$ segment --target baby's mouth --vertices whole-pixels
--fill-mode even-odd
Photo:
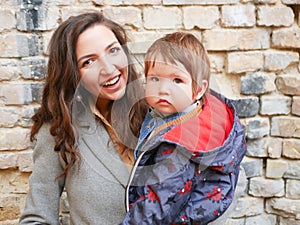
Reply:
[[[109,80],[106,82],[101,84],[100,86],[107,87],[109,87],[115,85],[119,80],[121,75],[114,77],[113,79]]]
[[[165,104],[170,104],[170,102],[164,99],[160,99],[158,102],[158,103]]]

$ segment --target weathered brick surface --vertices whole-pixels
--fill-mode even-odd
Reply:
[[[19,117],[19,110],[21,110],[17,107],[0,107],[0,126],[7,127],[15,127],[13,126],[17,125]]]
[[[298,180],[288,179],[286,182],[286,197],[292,199],[299,199],[300,197],[300,188],[299,190],[300,181]]]
[[[19,77],[20,70],[19,69],[19,64],[20,64],[18,60],[8,59],[0,59],[0,81],[4,81],[15,80]]]
[[[267,145],[268,154],[269,158],[273,159],[278,158],[280,158],[282,153],[282,138],[269,138],[268,147]]]
[[[268,31],[265,29],[257,29],[255,28],[250,30],[248,29],[221,29],[205,30],[203,34],[203,41],[206,47],[210,51],[225,51],[244,50],[248,50],[265,49],[269,48],[270,38]]]
[[[271,159],[267,159],[266,176],[268,178],[272,178],[277,179],[282,178],[288,169],[288,163],[285,161]]]
[[[222,6],[221,10],[222,12],[222,16],[221,20],[222,26],[227,27],[252,27],[255,25],[256,21],[255,10],[255,6],[253,5],[239,5],[235,6]]]
[[[250,179],[249,190],[249,194],[250,194],[257,197],[271,197],[275,196],[277,197],[281,197],[285,195],[285,189],[284,180],[282,179],[267,179],[260,177],[255,177],[257,178],[252,178]],[[269,188],[264,188],[267,187]]]
[[[279,225],[299,225],[299,220],[297,220],[289,218],[279,217]]]
[[[287,96],[281,96],[273,95],[275,96],[269,95],[271,96],[262,96],[261,99],[261,105],[260,114],[265,115],[279,115],[284,114],[286,115],[290,113],[291,107],[291,98]]]
[[[143,13],[144,19],[144,27],[147,29],[157,29],[155,28],[159,27],[162,29],[177,29],[182,27],[182,12],[179,8],[175,7],[170,7],[166,8],[160,7],[156,7],[154,8],[146,8]],[[164,17],[169,19],[165,19],[163,20],[160,18],[164,18]]]
[[[31,118],[39,106],[40,105],[27,105],[22,108],[22,109],[19,116],[19,124],[23,127],[28,127],[32,126],[32,122]],[[41,99],[40,97],[39,100]]]
[[[283,177],[285,178],[292,179],[296,179],[300,180],[300,162],[299,160],[291,159],[290,160],[286,160],[288,164],[288,169],[285,173]]]
[[[239,200],[232,215],[233,218],[238,218],[246,216],[254,216],[262,214],[264,210],[264,203],[262,199],[263,198],[253,197],[246,197],[239,199]]]
[[[248,178],[262,176],[263,172],[263,160],[257,157],[258,158],[252,157],[245,157],[245,158],[242,163],[243,168],[245,169],[246,175]]]
[[[263,94],[268,93],[274,91],[276,89],[274,81],[275,81],[276,75],[273,73],[256,72],[254,73],[246,73],[246,76],[242,77],[241,78],[241,91],[242,93],[247,95],[252,94]]]
[[[285,48],[296,49],[300,47],[300,28],[298,27],[294,27],[290,28],[284,28],[276,30],[273,31],[272,38],[272,45],[277,48]]]
[[[250,97],[252,98],[243,98],[236,100],[233,101],[234,104],[236,108],[237,112],[237,114],[241,117],[252,117],[257,115],[259,110],[259,99],[255,97]]]
[[[20,57],[33,56],[39,54],[39,47],[40,49],[39,43],[39,39],[37,35],[33,34],[21,34],[10,33],[6,34],[2,34],[0,37],[0,57]]]
[[[48,8],[46,4],[43,4],[43,1],[28,1],[31,3],[24,4],[16,14],[17,18],[17,29],[21,30],[22,31],[32,31],[39,30],[44,31],[52,29],[56,27],[58,23],[59,15],[59,8],[53,6],[49,7]]]
[[[191,6],[189,7],[185,7],[183,10],[183,23],[185,28],[187,29],[191,29],[195,27],[199,28],[200,29],[210,29],[214,27],[218,24],[218,21],[220,16],[218,7],[214,6],[199,7],[195,6]]]
[[[261,138],[268,135],[269,134],[270,126],[269,120],[266,118],[254,118],[247,120],[246,130],[246,134],[249,139],[256,139]]]
[[[300,116],[300,97],[298,96],[294,96],[296,97],[293,97],[292,109],[292,113],[298,116]]]
[[[288,4],[299,5],[300,5],[300,1],[298,0],[282,0],[282,3],[290,5]]]
[[[265,70],[274,71],[278,71],[286,69],[289,66],[294,63],[300,62],[299,61],[299,53],[295,52],[281,51],[273,51],[271,52],[267,52],[264,54],[265,58],[265,62],[264,66]]]
[[[293,138],[300,138],[300,118],[296,118],[280,116],[281,117],[273,117],[271,121],[272,126],[271,133],[272,136],[277,136]]]
[[[300,159],[300,140],[285,140],[283,143],[283,150],[282,152],[283,156],[284,156],[291,159]]]
[[[245,223],[245,225],[247,225],[262,224],[267,225],[272,224],[276,224],[276,221],[277,219],[275,215],[272,215],[263,213],[263,214],[256,216],[246,218]]]
[[[300,219],[298,214],[298,210],[300,207],[300,200],[293,200],[285,198],[272,198],[266,200],[266,209],[268,213],[271,213],[283,216],[284,217],[294,217],[298,219]]]
[[[144,4],[151,5],[159,5],[161,4],[161,0],[150,0],[152,1],[144,0],[124,0],[124,2],[123,0],[124,4],[129,5],[146,5]],[[103,0],[102,2],[104,2]]]
[[[247,142],[247,151],[246,155],[253,157],[267,157],[268,155],[268,148],[269,142],[268,138],[261,138],[259,139],[249,139]]]
[[[124,26],[131,26],[136,28],[140,28],[143,26],[142,21],[142,12],[139,8],[135,7],[128,7],[124,8],[107,8],[102,11],[107,15],[107,16],[115,21],[116,21]]]
[[[1,186],[0,184],[1,189],[1,193],[9,195],[10,194],[27,193],[28,189],[28,173],[21,173],[18,171],[9,170],[5,171],[6,170],[1,170],[1,174],[0,172],[1,178]]]
[[[269,26],[288,27],[292,25],[294,21],[294,15],[293,10],[289,7],[283,6],[277,7],[279,6],[268,6],[264,5],[266,6],[259,6],[257,11],[258,15],[258,22],[257,20],[258,25]],[[274,16],[274,15],[278,15],[279,16]]]
[[[14,127],[16,128],[0,128],[0,151],[5,150],[23,150],[29,147],[30,147],[29,137],[29,133],[30,131],[31,130],[18,127]]]
[[[17,195],[9,195],[1,194],[0,199],[0,209],[1,207],[0,214],[0,221],[13,220],[18,219],[20,215],[20,206],[19,208],[20,202],[20,197]]]
[[[209,57],[211,65],[211,69],[212,73],[221,73],[223,70],[225,64],[225,60],[222,54],[211,54]]]
[[[162,0],[163,4],[168,5],[222,5],[238,3],[238,0]]]
[[[260,70],[263,66],[263,54],[260,52],[256,51],[252,51],[250,52],[237,52],[229,53],[227,57],[227,72],[236,74],[239,73],[252,72]],[[240,62],[242,61],[243,63]]]
[[[130,49],[130,51],[134,54],[145,54],[147,50],[153,42],[153,40],[155,40],[161,37],[163,35],[153,31],[131,31],[129,34],[130,41],[128,45]]]
[[[233,104],[234,104],[237,111],[237,113],[241,118],[246,117],[252,117],[257,115],[259,110],[259,99],[256,97],[250,97],[248,98],[242,98],[237,100],[233,100]]]
[[[47,48],[51,35],[60,22],[71,16],[90,10],[102,11],[108,17],[121,24],[129,34],[130,40],[129,47],[136,58],[135,63],[139,72],[143,74],[142,62],[144,54],[152,42],[164,34],[179,30],[192,32],[203,42],[208,51],[211,64],[211,87],[232,99],[242,123],[245,127],[248,147],[246,156],[242,162],[248,180],[244,192],[226,225],[300,225],[300,219],[300,143],[300,64],[299,60],[300,38],[300,0],[121,0],[0,0],[0,180],[0,225],[16,225],[23,209],[28,188],[28,178],[33,168],[32,156],[33,144],[29,142],[30,128],[32,124],[31,117],[39,106],[44,80],[46,76]],[[65,192],[62,199],[61,225],[69,224],[68,204]]]
[[[24,79],[44,79],[46,75],[46,65],[45,58],[37,57],[27,57],[22,59],[22,64],[21,68],[22,76]]]
[[[268,4],[273,4],[279,1],[277,0],[255,0],[255,3]],[[242,0],[243,2],[247,2],[251,1],[252,3],[252,0]]]
[[[16,25],[16,20],[14,15],[14,11],[9,9],[1,9],[0,12],[0,31],[8,30],[13,29]]]
[[[280,91],[284,94],[291,95],[300,95],[300,78],[299,74],[290,74],[286,75],[278,76],[277,80],[276,81],[276,85],[279,91]]]
[[[15,83],[1,83],[0,85],[1,87],[0,92],[0,96],[3,100],[4,104],[9,105],[18,105],[27,104],[33,100],[32,96],[32,92],[31,85],[27,83],[19,83],[13,82]]]

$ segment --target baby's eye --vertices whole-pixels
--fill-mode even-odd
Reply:
[[[159,81],[159,78],[157,77],[151,77],[150,80],[155,82]]]
[[[149,75],[146,77],[146,81],[148,82],[152,81],[150,82],[155,82],[159,81],[159,78],[151,75]]]
[[[181,79],[177,78],[176,77],[173,81],[173,82],[178,84],[183,82]]]

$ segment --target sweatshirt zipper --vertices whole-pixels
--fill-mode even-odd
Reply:
[[[143,156],[147,151],[145,151],[141,153],[138,157],[133,168],[132,169],[128,183],[128,184],[126,188],[125,202],[126,206],[126,212],[130,211],[129,210],[129,187],[130,187],[135,173],[140,161]]]

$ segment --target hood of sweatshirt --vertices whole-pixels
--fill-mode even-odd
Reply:
[[[187,150],[191,153],[191,160],[199,164],[203,168],[210,167],[210,168],[226,174],[232,172],[235,166],[239,164],[245,153],[245,148],[243,147],[245,144],[244,131],[235,112],[235,108],[229,100],[215,93],[213,93],[208,95],[205,103],[200,114],[178,125],[164,134],[162,138],[167,142],[176,144]]]

